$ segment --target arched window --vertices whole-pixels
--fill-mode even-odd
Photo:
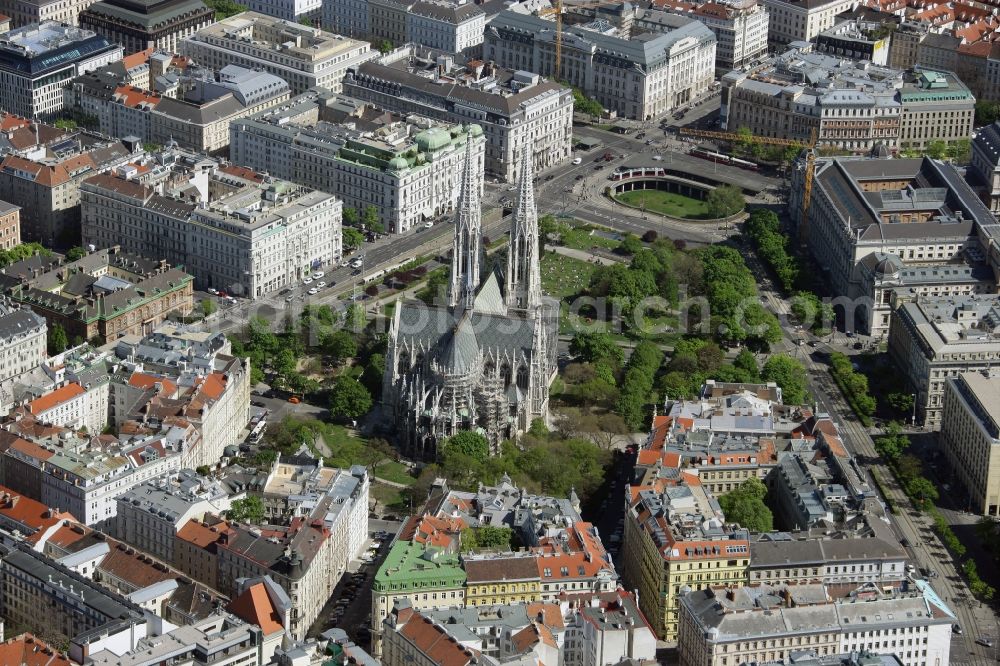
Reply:
[[[501,376],[503,377],[504,387],[508,387],[511,383],[512,373],[511,367],[506,363],[501,366]]]
[[[522,389],[528,389],[529,379],[528,370],[525,366],[521,366],[518,370],[517,375],[517,386]]]

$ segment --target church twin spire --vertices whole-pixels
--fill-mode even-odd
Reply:
[[[471,309],[480,283],[481,218],[480,190],[483,179],[472,145],[471,135],[466,144],[466,155],[461,180],[460,192],[455,223],[449,305],[454,308]]]
[[[512,224],[506,275],[505,295],[507,307],[534,312],[541,303],[541,295],[537,209],[535,205],[533,191],[533,164],[531,145],[524,145],[523,158],[518,190],[518,201]]]
[[[539,234],[533,187],[533,162],[531,145],[526,145],[523,150],[522,166],[518,186],[518,201],[512,224],[505,281],[504,300],[507,308],[535,313],[542,303],[539,256]],[[482,240],[480,196],[483,176],[470,139],[467,144],[455,222],[449,307],[467,310],[472,309],[480,283]]]

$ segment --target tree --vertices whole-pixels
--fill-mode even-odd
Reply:
[[[489,457],[489,443],[485,436],[477,432],[469,431],[460,431],[445,441],[443,447],[445,454],[456,453],[466,456],[480,463],[485,462]]]
[[[923,508],[935,502],[939,499],[939,494],[935,485],[928,479],[922,476],[911,479],[907,485],[907,493],[914,499],[917,504]]]
[[[384,228],[380,221],[378,208],[374,205],[370,205],[365,208],[363,222],[366,228],[377,233],[384,231]]]
[[[301,16],[298,21],[299,24],[309,27],[313,27],[313,21],[307,16]]]
[[[67,334],[64,328],[60,324],[56,323],[48,328],[47,340],[48,354],[51,356],[61,353],[67,349],[69,343]]]
[[[727,521],[737,523],[752,532],[770,532],[773,528],[773,515],[764,502],[767,490],[763,483],[758,478],[750,478],[745,481],[736,489],[719,497],[719,504]]]
[[[886,401],[888,405],[899,413],[908,417],[911,413],[914,405],[914,397],[912,393],[896,391],[886,394]]]
[[[753,378],[748,380],[750,382],[756,381],[759,376],[759,372],[756,359],[753,353],[746,349],[741,349],[737,355],[733,362],[733,366]]]
[[[611,335],[603,332],[582,332],[575,335],[571,341],[569,349],[571,354],[589,363],[599,363],[603,362],[611,364],[615,368],[619,367],[624,359],[624,352]]]
[[[364,235],[359,231],[351,227],[344,227],[342,231],[342,241],[344,248],[353,250],[361,247],[364,241]],[[345,209],[345,219],[346,217],[346,211],[349,210],[353,211],[355,209]]]
[[[150,153],[156,153],[162,151],[162,145],[154,142],[146,142],[142,144],[145,152]]]
[[[247,11],[247,7],[236,3],[231,0],[206,0],[205,4],[215,11],[215,20],[220,21],[231,16]]]
[[[762,367],[761,378],[767,382],[775,382],[782,390],[784,404],[799,405],[805,403],[807,399],[806,389],[807,381],[807,374],[802,364],[797,360],[789,356],[779,355],[772,355]]]
[[[975,124],[977,127],[990,124],[996,121],[1000,116],[1000,104],[985,100],[978,100],[975,105]]]
[[[260,524],[264,518],[264,506],[260,497],[255,495],[251,495],[244,498],[233,501],[231,507],[227,513],[227,517],[232,521],[253,524]]]
[[[714,218],[728,217],[741,211],[745,206],[745,199],[742,191],[738,188],[731,185],[721,185],[710,191],[706,198],[706,203],[708,207],[709,215]]]
[[[622,240],[619,246],[619,250],[623,253],[629,255],[634,255],[640,252],[643,248],[642,242],[634,234],[628,233]]]
[[[340,363],[349,358],[356,356],[358,351],[357,342],[355,336],[344,330],[337,330],[328,336],[324,342],[324,348],[326,353],[330,355],[335,363]]]
[[[463,529],[460,535],[461,552],[466,552],[482,549],[496,551],[510,551],[513,532],[510,527],[497,527],[489,525],[485,525],[480,527]]]
[[[74,120],[66,118],[61,118],[56,120],[53,124],[53,126],[59,129],[70,131],[77,129],[77,124]]]
[[[211,298],[206,298],[201,301],[200,305],[203,315],[207,317],[216,312],[217,308],[216,302]]]
[[[946,143],[942,140],[933,140],[928,143],[924,153],[934,159],[942,159],[947,155],[948,147]]]
[[[51,252],[38,243],[23,243],[8,250],[0,249],[0,267],[4,267],[9,265],[37,255],[46,256],[51,256]]]
[[[378,44],[378,49],[382,54],[386,54],[392,51],[393,47],[392,43],[388,40],[383,40]]]
[[[78,260],[86,256],[86,252],[83,247],[77,246],[70,249],[66,252],[65,257],[67,262],[73,262]]]
[[[201,476],[208,476],[212,473],[210,467],[206,465],[196,467],[196,473]]]
[[[623,418],[617,414],[608,412],[601,414],[585,413],[575,420],[575,428],[604,450],[609,451],[615,448],[617,444],[623,441],[624,436],[628,434],[629,429]]]
[[[583,114],[600,117],[604,114],[604,107],[597,101],[586,96],[583,91],[573,86],[572,91],[574,102],[574,111]]]
[[[350,207],[345,207],[342,212],[343,222],[345,225],[354,226],[358,224],[359,217],[357,209]]]
[[[372,399],[367,389],[355,379],[343,374],[337,378],[333,388],[330,408],[330,412],[333,417],[342,420],[356,419],[369,411],[372,405]]]
[[[876,451],[886,460],[891,463],[895,463],[903,454],[910,444],[909,439],[903,434],[900,425],[894,421],[887,426],[885,435],[878,438],[875,443]]]

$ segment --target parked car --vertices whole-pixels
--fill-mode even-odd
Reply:
[[[577,157],[572,160],[572,164],[574,165],[578,165],[582,163],[582,158],[578,157]]]
[[[314,273],[313,273],[312,277],[317,280],[322,278],[325,276],[325,272],[319,271]]]
[[[303,280],[303,285],[308,285],[312,284],[314,278],[308,277]]]
[[[981,637],[977,638],[975,642],[980,645],[990,648],[994,647],[994,640],[990,637]]]
[[[208,293],[212,295],[216,295],[218,294],[218,290],[214,288],[210,287],[207,290]]]

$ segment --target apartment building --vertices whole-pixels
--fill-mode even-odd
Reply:
[[[815,134],[816,143],[854,152],[868,152],[879,143],[889,148],[923,149],[932,141],[952,142],[968,138],[971,132],[975,100],[968,88],[953,74],[926,70],[907,72],[877,66],[867,61],[850,60],[841,55],[813,50],[812,45],[803,43],[746,71],[733,71],[723,76],[722,127],[734,131],[747,127],[755,135],[810,142]]]
[[[640,10],[632,20],[635,27],[651,32],[669,31],[674,28],[660,16],[665,13],[689,17],[702,23],[716,35],[716,72],[720,75],[731,70],[745,67],[759,57],[766,55],[768,46],[768,30],[770,18],[768,8],[762,3],[755,0],[746,0],[741,2],[724,3],[712,2],[678,2],[662,3],[659,10]]]
[[[666,478],[649,487],[638,486],[631,489],[626,510],[622,550],[621,573],[628,588],[637,591],[641,608],[660,640],[676,644],[679,634],[679,601],[685,589],[700,589],[715,585],[733,585],[744,581],[750,559],[749,534],[746,530],[727,523],[717,502],[699,483],[696,475],[682,471],[672,479]]]
[[[167,431],[160,436],[164,443],[180,453],[180,464],[176,469],[216,465],[227,446],[238,444],[249,420],[251,376],[249,360],[233,356],[224,334],[191,332],[186,329],[165,325],[145,336],[134,335],[119,339],[115,352],[123,366],[112,386],[113,399],[112,420],[119,428],[139,433]],[[184,406],[178,416],[178,405]]]
[[[23,545],[6,552],[0,561],[0,585],[4,619],[14,625],[44,628],[47,635],[61,639],[69,645],[69,657],[76,663],[82,663],[89,652],[110,649],[120,651],[133,649],[149,630],[142,608],[130,601],[97,585],[87,578]]]
[[[464,556],[463,565],[466,575],[466,585],[465,602],[466,606],[520,604],[541,601],[541,583],[535,556],[528,553],[512,555],[502,555],[490,554],[478,556]]]
[[[142,89],[128,83],[129,75],[120,67],[103,68],[73,79],[66,93],[67,103],[97,118],[102,132],[115,136],[129,136],[160,145],[176,145],[185,149],[206,153],[225,151],[229,144],[231,122],[254,114],[286,101],[291,93],[287,83],[275,75],[230,64],[217,72],[194,70],[178,75],[173,83],[178,89],[178,97]]]
[[[941,441],[952,470],[965,490],[971,510],[982,515],[997,516],[1000,505],[1000,378],[993,369],[979,372],[968,372],[946,379],[942,404],[941,429]]]
[[[123,45],[125,54],[131,54],[151,48],[176,52],[179,41],[214,22],[215,12],[200,0],[154,0],[150,2],[135,0],[97,0],[79,14],[79,25],[105,38],[111,43]]]
[[[369,43],[332,34],[315,28],[253,12],[244,12],[220,21],[198,31],[182,40],[179,47],[180,53],[203,66],[218,70],[230,64],[268,72],[286,81],[295,95],[317,86],[341,93],[341,83],[347,71],[375,57],[378,53],[371,50]]]
[[[981,281],[988,254],[984,250],[995,225],[993,216],[952,165],[927,158],[909,159],[830,158],[817,160],[808,220],[801,220],[801,200],[804,174],[793,170],[789,206],[793,220],[836,300],[833,304],[846,319],[847,325],[873,336],[888,335],[894,296],[912,285],[916,291],[910,296],[949,293],[943,286],[954,279],[959,292],[995,291],[996,282]],[[931,268],[942,269],[939,277],[926,273]],[[971,269],[958,275],[963,265]]]
[[[8,19],[8,31],[12,27],[17,28],[47,22],[51,22],[73,26],[78,25],[78,17],[80,13],[96,0],[6,0],[0,4],[0,10]]]
[[[21,238],[26,242],[40,242],[50,248],[80,246],[80,204],[79,185],[86,178],[125,163],[130,159],[131,153],[120,141],[85,131],[64,132],[36,124],[34,131],[27,127],[20,131],[15,150],[7,153],[0,162],[0,198],[21,208]]]
[[[369,105],[320,90],[314,90],[301,95],[288,104],[230,124],[230,156],[233,162],[312,188],[333,194],[343,201],[344,207],[356,210],[360,217],[371,205],[377,209],[379,222],[391,233],[403,233],[453,212],[458,201],[461,167],[467,144],[470,140],[481,162],[485,147],[482,128],[477,125],[461,126],[414,119],[405,120]]]
[[[123,57],[123,48],[91,31],[50,21],[32,24],[7,32],[0,44],[0,104],[6,112],[29,118],[51,118],[64,108],[62,89],[70,79]]]
[[[480,49],[486,24],[486,13],[479,4],[468,2],[453,2],[433,0],[419,0],[410,4],[405,15],[406,43],[415,44],[449,54],[474,54]]]
[[[230,508],[231,502],[240,496],[230,496],[227,489],[211,478],[202,477],[190,469],[183,469],[177,472],[155,478],[138,485],[117,497],[116,524],[115,532],[123,541],[170,564],[175,561],[175,546],[177,532],[190,520],[203,518],[206,513],[221,515]]]
[[[568,160],[572,150],[572,129],[573,103],[571,90],[517,67],[517,71],[501,69],[491,62],[476,61],[458,68],[448,56],[426,57],[418,47],[408,46],[373,62],[367,62],[348,72],[344,82],[344,92],[352,97],[404,116],[415,115],[451,124],[476,125],[482,128],[485,139],[485,169],[487,174],[507,182],[516,182],[522,162],[522,153],[527,146],[532,152],[536,172]]]
[[[995,293],[951,298],[927,298],[903,304],[893,312],[889,333],[889,353],[907,381],[908,388],[916,394],[916,417],[926,428],[936,430],[941,427],[944,414],[944,399],[948,380],[965,373],[987,370],[1000,358],[1000,343],[997,339],[998,330],[995,317],[1000,316],[1000,300]]]
[[[919,666],[930,663],[948,666],[954,614],[925,583],[912,591],[885,593],[868,586],[861,586],[842,597],[832,588],[819,584],[803,584],[791,586],[712,587],[691,591],[682,596],[679,646],[681,666],[721,666],[725,664],[779,662],[793,653],[808,650],[820,656],[861,652],[894,655],[906,666]]]
[[[324,3],[320,0],[249,0],[243,6],[253,12],[288,21],[317,26],[316,21],[321,18]],[[342,34],[335,31],[336,34]]]
[[[74,430],[83,430],[94,433],[100,432],[107,422],[109,383],[105,376],[95,385],[89,385],[85,388],[77,382],[70,382],[31,401],[27,406],[29,412],[39,421]]]
[[[670,31],[642,34],[617,30],[606,21],[598,19],[588,24],[562,26],[560,76],[611,111],[625,118],[649,120],[686,104],[708,91],[713,86],[716,57],[716,36],[703,24],[694,20],[687,21]],[[553,22],[544,18],[505,10],[489,22],[484,36],[483,57],[502,67],[527,70],[551,77],[555,70],[555,31]]]
[[[889,54],[890,32],[879,23],[854,19],[838,22],[832,27],[820,32],[816,37],[816,48],[819,52],[850,59],[870,62],[875,65],[888,66]],[[903,69],[912,67],[912,63]]]
[[[7,298],[29,308],[46,319],[50,326],[61,325],[70,339],[110,341],[129,334],[148,333],[172,315],[187,315],[193,310],[193,278],[182,270],[158,261],[124,251],[116,245],[92,253],[74,262],[58,263],[44,272],[33,270],[28,277],[14,277],[27,273],[19,268],[31,259],[10,265],[1,271],[0,287]]]
[[[103,174],[87,180],[82,187],[82,232],[86,243],[101,247],[115,245],[147,252],[183,265],[201,288],[213,287],[240,296],[255,298],[298,282],[314,270],[338,263],[342,255],[341,201],[333,196],[173,148],[156,155],[145,157],[113,174]]]
[[[445,537],[446,549],[433,542],[427,543],[399,539],[395,541],[374,578],[372,585],[372,655],[377,658],[381,657],[383,625],[395,607],[405,600],[415,610],[434,609],[465,605],[466,574],[457,555],[450,545],[453,541]]]
[[[772,532],[758,535],[750,541],[750,563],[747,570],[747,584],[752,585],[762,584],[773,585],[786,584],[790,585],[820,582],[825,584],[851,586],[872,585],[887,593],[903,587],[907,580],[906,567],[910,558],[881,516],[866,512],[854,523],[839,530],[817,529],[800,532]]]
[[[4,201],[0,201],[0,250],[9,250],[21,244],[20,217],[20,207]]]
[[[368,0],[338,0],[322,3],[321,13],[323,28],[333,33],[361,39],[366,38],[369,34],[369,5]]]
[[[0,386],[6,385],[20,376],[33,370],[47,360],[47,325],[45,320],[27,308],[18,307],[9,301],[0,301]]]
[[[820,33],[834,26],[837,15],[855,8],[858,4],[857,0],[761,0],[769,12],[768,39],[775,44],[782,45],[798,41],[806,42],[811,41]]]

